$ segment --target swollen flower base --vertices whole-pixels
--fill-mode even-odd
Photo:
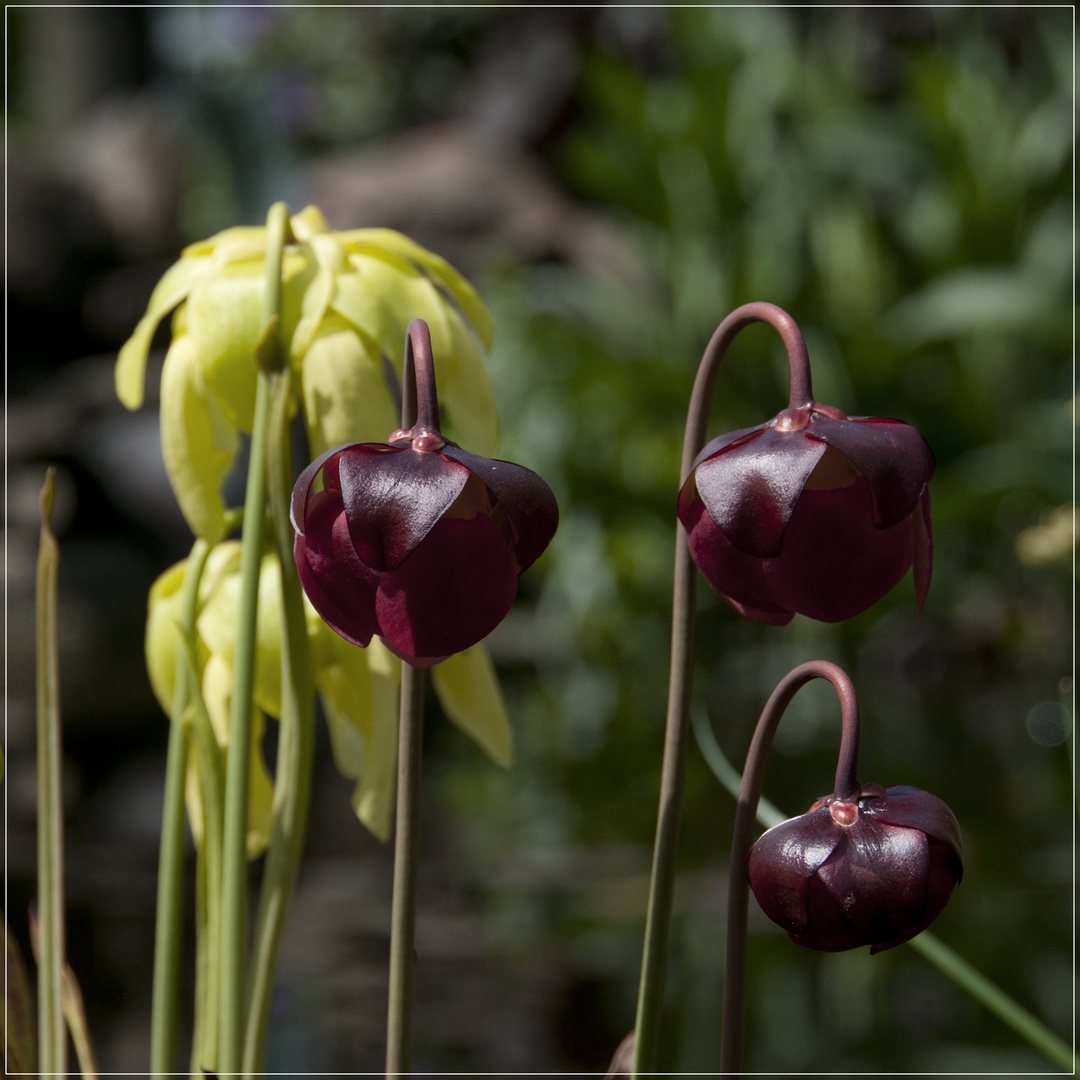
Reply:
[[[410,325],[406,348],[406,393],[415,388],[419,408],[413,427],[392,433],[387,443],[357,443],[328,450],[309,465],[295,484],[292,502],[296,562],[304,589],[319,614],[341,637],[365,647],[376,634],[394,651],[416,667],[431,665],[480,641],[505,617],[515,599],[518,576],[542,554],[557,528],[558,509],[550,488],[538,475],[518,465],[471,454],[441,436],[427,324],[416,319]]]
[[[834,795],[817,800],[806,814],[781,823],[764,833],[751,850],[746,866],[751,887],[764,912],[787,932],[794,943],[823,951],[840,951],[870,944],[872,954],[901,944],[925,929],[941,912],[962,876],[961,836],[957,821],[945,803],[929,793],[907,786],[884,787],[865,783],[854,796],[842,800]]]

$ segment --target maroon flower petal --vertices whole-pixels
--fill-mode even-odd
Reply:
[[[294,530],[302,536],[305,531],[309,496],[313,481],[325,464],[327,468],[324,477],[324,486],[329,487],[340,488],[337,466],[336,457],[346,446],[340,446],[324,452],[309,464],[302,472],[294,485],[290,505],[290,517]]]
[[[342,494],[350,533],[360,558],[369,566],[378,571],[391,571],[399,567],[427,535],[464,488],[470,472],[465,467],[445,459],[437,452],[425,453],[408,448],[381,447],[377,444],[359,444],[342,450],[339,460]]]
[[[807,481],[826,450],[825,442],[810,437],[803,431],[784,432],[770,425],[755,436],[722,450],[702,462],[692,474],[699,494],[711,518],[732,543],[743,552],[762,559],[779,555],[784,532]]]
[[[501,506],[507,518],[513,535],[514,549],[520,572],[528,568],[545,550],[555,533],[560,518],[554,493],[540,476],[523,466],[497,459],[489,459],[468,452],[453,444],[447,444],[442,454],[466,467],[483,482]]]
[[[394,571],[381,575],[376,602],[379,634],[405,657],[438,658],[462,651],[485,637],[507,615],[516,594],[517,572],[497,525],[483,513],[469,519],[447,517],[438,521],[415,549]]]
[[[916,429],[901,421],[883,418],[852,418],[848,420],[835,420],[814,411],[808,429],[809,433],[841,451],[866,479],[873,496],[874,521],[879,528],[888,528],[907,518],[923,495],[934,467],[933,458],[926,442]]]
[[[708,442],[696,457],[691,468],[691,473],[704,461],[734,443],[739,442],[766,430],[775,424],[776,418],[766,423],[721,434]]]
[[[694,498],[687,506],[680,506],[680,517],[687,532],[687,540],[691,556],[714,591],[741,614],[756,621],[771,625],[787,625],[796,611],[779,603],[767,578],[761,561],[735,548],[710,518],[700,498]]]
[[[327,498],[308,513],[306,534],[297,533],[294,543],[294,554],[301,583],[309,599],[325,622],[342,637],[361,647],[366,646],[378,629],[375,613],[377,575],[360,561],[353,547],[340,501]]]
[[[764,576],[777,604],[827,623],[852,618],[878,601],[900,581],[912,563],[912,527],[906,520],[888,529],[879,529],[873,524],[872,499],[866,480],[859,478],[847,488],[804,490],[785,531],[782,555],[764,562]]]
[[[960,828],[956,818],[944,801],[928,792],[906,785],[887,787],[884,798],[867,800],[859,816],[878,823],[918,830],[946,845],[954,853],[957,863],[957,881],[961,876],[962,842]]]

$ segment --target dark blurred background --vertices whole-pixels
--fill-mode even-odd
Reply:
[[[1072,12],[1060,8],[156,8],[18,7],[7,10],[7,906],[23,945],[34,874],[33,585],[38,496],[47,463],[57,463],[70,951],[106,1072],[147,1068],[153,905],[166,728],[143,670],[141,641],[149,583],[190,546],[160,463],[155,400],[129,415],[113,399],[112,361],[181,245],[235,223],[260,223],[271,200],[320,204],[334,228],[393,225],[446,256],[477,283],[495,313],[493,373],[503,424],[502,454],[542,472],[558,494],[563,525],[547,557],[523,579],[519,605],[489,642],[502,673],[518,745],[517,766],[503,773],[431,707],[425,773],[415,1053],[417,1071],[600,1071],[633,1021],[666,692],[674,507],[683,417],[696,364],[712,329],[738,303],[769,299],[793,313],[808,339],[818,399],[853,414],[895,416],[917,425],[934,448],[935,583],[919,617],[910,580],[864,615],[838,627],[797,618],[782,630],[745,622],[700,586],[696,699],[735,762],[773,683],[792,665],[816,657],[839,661],[856,679],[865,712],[861,777],[924,787],[947,800],[963,825],[967,875],[934,931],[1068,1039],[1073,1019],[1072,551]],[[747,1068],[760,1071],[1038,1072],[1049,1064],[911,950],[812,955],[758,916],[751,919]],[[391,855],[355,822],[322,734],[309,843],[284,945],[267,1068],[283,1073],[382,1068]],[[691,748],[664,1034],[663,1067],[687,1071],[717,1068],[724,895],[733,803]],[[793,814],[830,788],[838,736],[837,708],[824,684],[801,692],[778,736],[765,794]],[[757,424],[786,404],[786,364],[775,334],[755,327],[741,335],[717,381],[713,430]]]

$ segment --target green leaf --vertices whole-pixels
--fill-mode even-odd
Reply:
[[[448,717],[483,749],[493,761],[507,769],[513,764],[514,756],[513,738],[499,681],[489,653],[483,644],[477,644],[435,666],[432,670],[433,682],[440,702]]]
[[[371,228],[338,233],[339,238],[354,253],[374,253],[380,248],[399,254],[418,266],[437,283],[447,290],[460,307],[480,338],[486,349],[490,350],[493,341],[494,327],[490,313],[476,289],[446,261],[398,231],[382,228]]]
[[[220,488],[232,468],[239,445],[239,434],[235,425],[228,420],[217,400],[206,393],[200,378],[196,348],[189,335],[173,340],[163,367],[160,416],[162,447],[167,474],[185,519],[194,533],[214,544],[225,532],[225,510]]]
[[[186,254],[167,271],[152,291],[146,312],[140,320],[131,336],[120,349],[114,373],[117,397],[130,410],[138,409],[144,401],[145,371],[148,353],[154,334],[161,319],[184,299],[194,283],[208,268],[207,258]]]
[[[384,441],[398,426],[398,409],[391,397],[381,367],[377,347],[339,316],[330,314],[303,360],[301,382],[310,453],[313,458],[331,447],[351,442]]]

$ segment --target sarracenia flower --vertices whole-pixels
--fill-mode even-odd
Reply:
[[[431,342],[426,324],[418,318],[410,324],[406,343],[404,416],[414,416],[412,426],[395,431],[386,443],[355,443],[324,452],[309,465],[295,485],[292,502],[296,562],[306,595],[329,625],[349,641],[365,646],[375,634],[413,666],[426,666],[479,642],[506,616],[516,595],[518,576],[542,554],[558,526],[558,509],[550,488],[538,475],[518,465],[469,453],[441,436]]]
[[[296,379],[294,408],[302,405],[312,453],[349,441],[381,438],[396,422],[398,388],[390,375],[407,324],[416,315],[427,319],[436,348],[447,419],[455,434],[482,452],[493,453],[497,439],[494,400],[481,352],[491,344],[492,326],[489,313],[473,287],[442,259],[393,230],[372,228],[331,233],[317,208],[309,207],[291,218],[291,235],[283,253],[281,332]],[[262,226],[233,228],[188,247],[155,287],[145,315],[120,351],[116,367],[116,389],[121,402],[132,410],[142,405],[148,352],[160,319],[175,309],[172,340],[161,375],[161,426],[163,453],[171,484],[192,531],[214,543],[225,532],[221,485],[233,466],[242,433],[251,431],[256,385],[255,347],[262,337],[267,231]]]
[[[399,660],[377,642],[362,650],[332,632],[309,604],[305,604],[306,625],[317,687],[327,722],[333,759],[340,773],[355,784],[351,802],[360,821],[383,841],[389,836],[396,773]],[[212,549],[200,582],[194,656],[198,696],[185,713],[185,724],[208,723],[220,754],[227,754],[229,705],[239,603],[240,542],[226,541]],[[267,721],[281,714],[281,602],[280,569],[276,555],[267,554],[261,562],[259,582],[259,613],[254,672],[254,733],[251,768],[248,850],[252,858],[266,847],[270,822],[272,783],[260,745]],[[507,768],[513,761],[513,738],[494,667],[484,645],[478,645],[434,667],[432,680],[444,713],[499,764]],[[171,709],[176,675],[179,598],[188,563],[182,561],[163,573],[151,587],[145,642],[147,665],[155,695],[167,715]],[[204,825],[203,771],[199,759],[208,744],[195,737],[187,784],[188,811],[195,837],[201,842]]]
[[[901,944],[922,931],[939,915],[962,876],[961,831],[950,809],[937,797],[912,787],[865,784],[856,792],[842,799],[834,795],[817,800],[806,814],[781,823],[763,834],[751,850],[746,864],[751,888],[764,912],[787,932],[795,943],[823,951],[841,951],[869,944],[873,953]]]
[[[932,541],[928,481],[934,470],[933,455],[918,430],[898,420],[848,416],[836,408],[815,403],[811,394],[808,361],[802,339],[790,318],[785,317],[792,379],[790,406],[765,424],[720,435],[701,450],[680,492],[678,510],[693,558],[713,589],[739,612],[760,622],[783,625],[797,612],[828,623],[851,618],[879,600],[913,567],[917,602],[921,609],[931,579]]]

